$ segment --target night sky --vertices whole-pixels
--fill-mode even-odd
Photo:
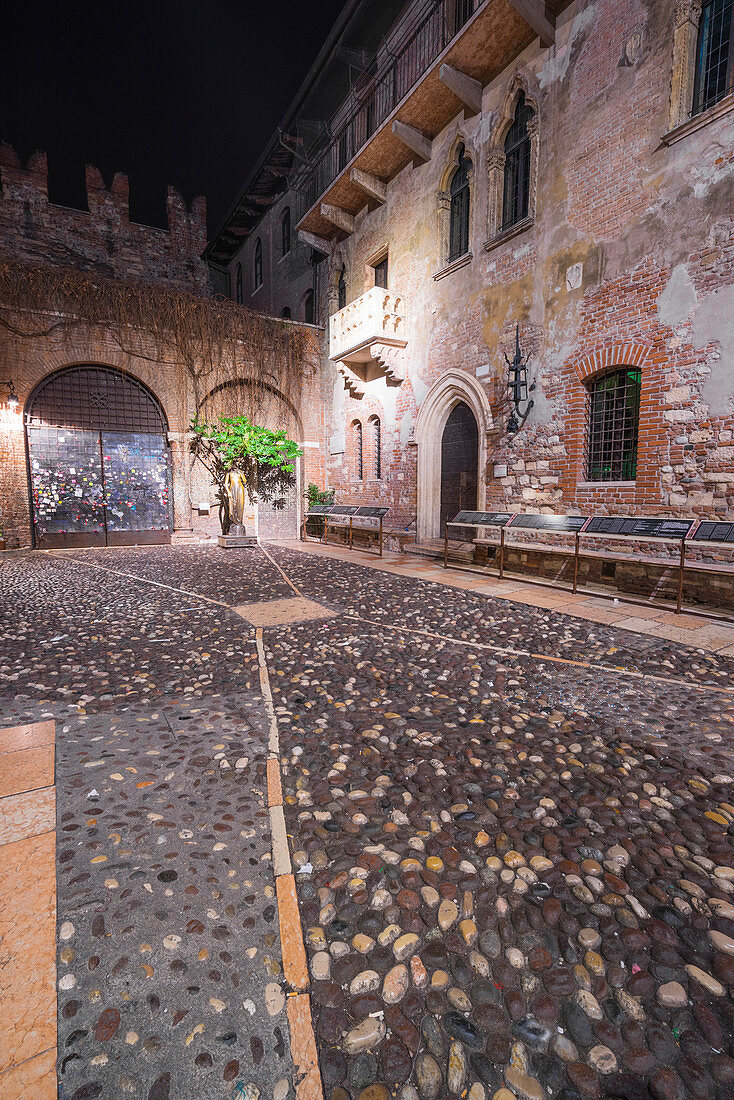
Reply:
[[[3,8],[3,61],[0,79],[0,140],[13,144],[23,160],[37,148],[48,151],[51,200],[68,205],[84,207],[84,163],[96,164],[108,181],[116,170],[128,173],[132,218],[145,224],[165,225],[165,189],[170,182],[189,200],[199,193],[207,197],[210,235],[217,230],[270,135],[278,125],[346,0],[281,0],[277,3],[254,0],[97,0],[48,0],[7,0]]]

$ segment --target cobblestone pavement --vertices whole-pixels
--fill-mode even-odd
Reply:
[[[326,1100],[445,1100],[513,1099],[728,1100],[734,1095],[734,663],[726,657],[276,546],[268,550],[304,595],[339,612],[335,618],[264,630],[265,648],[280,731],[286,808],[311,974],[314,1020]],[[60,921],[60,1067],[65,1096],[227,1096],[226,1071],[271,1093],[289,1072],[285,1016],[263,1010],[268,984],[279,991],[277,921],[269,909],[268,835],[261,794],[265,741],[252,628],[229,610],[148,584],[145,577],[234,605],[294,595],[263,553],[148,549],[13,559],[0,570],[0,679],[6,716],[67,715],[57,737]],[[141,578],[95,571],[92,563]]]

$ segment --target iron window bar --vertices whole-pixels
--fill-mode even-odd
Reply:
[[[529,215],[531,143],[528,126],[534,115],[532,108],[526,104],[524,93],[521,92],[518,98],[514,119],[506,137],[504,147],[505,159],[502,221],[500,233],[524,221]]]
[[[469,173],[473,164],[465,154],[465,150],[462,144],[459,149],[458,165],[451,179],[450,190],[449,263],[466,254],[469,249],[470,201]]]
[[[734,90],[734,38],[732,32],[734,0],[709,0],[703,4],[699,23],[692,114],[694,116],[708,109]]]
[[[589,387],[588,416],[587,480],[591,482],[622,481],[634,481],[636,475],[641,383],[641,370],[625,367],[610,372],[591,382]]]

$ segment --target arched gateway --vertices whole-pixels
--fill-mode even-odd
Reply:
[[[141,382],[118,369],[97,365],[66,367],[43,380],[29,397],[25,418],[35,547],[39,549],[169,542],[171,525],[170,468],[165,414],[156,398]]]
[[[492,426],[491,410],[484,390],[472,375],[458,369],[451,369],[441,376],[425,397],[417,417],[415,433],[418,452],[417,487],[417,526],[419,539],[437,538],[443,531],[443,525],[451,509],[455,515],[459,507],[484,509],[486,497],[487,435]]]

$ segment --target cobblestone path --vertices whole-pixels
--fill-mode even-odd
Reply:
[[[730,1100],[734,1092],[734,663],[728,658],[461,591],[276,547],[267,550],[303,595],[339,613],[333,618],[264,630],[265,651],[280,730],[286,815],[297,878],[322,1076],[326,1100],[490,1099]],[[291,1078],[275,914],[270,897],[269,837],[262,797],[266,739],[253,630],[230,611],[186,594],[236,605],[294,595],[264,553],[149,548],[13,559],[0,571],[0,682],[6,719],[58,716],[57,759],[60,919],[60,1079],[66,1098],[133,1095],[161,1098],[226,1096],[237,1081],[253,1083],[268,1098]]]

